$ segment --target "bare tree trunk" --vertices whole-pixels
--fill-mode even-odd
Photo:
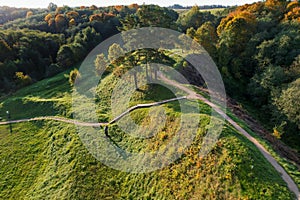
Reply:
[[[135,89],[138,90],[139,88],[138,87],[137,76],[137,72],[134,72],[133,76],[134,76]]]
[[[152,69],[150,65],[149,66],[150,77],[149,77],[152,82],[153,78]]]
[[[148,65],[147,62],[145,68],[146,66],[146,76],[147,82],[149,80],[148,69]]]

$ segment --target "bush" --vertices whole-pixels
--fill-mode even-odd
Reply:
[[[30,76],[28,75],[24,75],[24,73],[22,72],[16,72],[15,74],[16,82],[18,87],[24,87],[29,85],[32,84],[32,80]]]
[[[72,87],[75,83],[75,81],[77,81],[81,78],[80,71],[79,73],[78,69],[75,68],[75,69],[71,71],[69,77],[69,82],[71,86],[72,84]]]

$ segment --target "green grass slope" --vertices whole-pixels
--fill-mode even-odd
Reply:
[[[51,121],[43,121],[13,124],[13,134],[9,133],[8,126],[0,126],[0,199],[277,199],[292,199],[292,195],[279,175],[252,144],[238,133],[231,126],[226,125],[216,145],[206,158],[199,158],[198,153],[210,119],[210,108],[199,101],[201,113],[191,113],[192,117],[200,117],[199,129],[192,145],[183,151],[182,157],[172,164],[158,171],[141,174],[135,174],[118,171],[107,167],[92,156],[84,146],[81,141],[74,125]],[[5,110],[11,111],[12,119],[18,119],[49,115],[71,116],[71,89],[66,78],[62,73],[55,77],[44,80],[21,90],[12,96],[1,99],[0,110],[0,116],[5,117]],[[138,140],[127,135],[115,125],[109,127],[111,136],[118,145],[126,150],[137,151],[141,149],[152,151],[167,143],[174,133],[174,127],[178,127],[180,113],[178,102],[172,102],[162,106],[166,113],[166,126],[155,136],[146,141]],[[100,121],[111,120],[110,102],[109,98],[116,81],[115,77],[109,75],[103,80],[97,90],[98,106],[97,113]],[[143,92],[135,92],[132,97],[131,104],[150,102],[174,97],[172,93],[160,86],[151,85],[142,87]],[[130,114],[134,121],[140,124],[144,124],[148,122],[147,115],[150,109],[139,109]],[[191,104],[187,100],[186,104]],[[103,130],[99,131],[103,134]]]

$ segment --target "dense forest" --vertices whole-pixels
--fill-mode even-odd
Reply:
[[[228,95],[238,100],[277,137],[299,151],[300,126],[300,1],[268,0],[242,6],[228,8],[214,13],[200,10],[196,5],[184,12],[178,13],[170,8],[165,8],[154,5],[139,5],[135,4],[124,6],[98,7],[94,5],[88,7],[84,6],[73,8],[67,6],[59,7],[52,3],[46,9],[27,9],[4,7],[0,7],[0,95],[2,96],[41,80],[47,77],[51,77],[67,69],[76,67],[96,45],[107,38],[124,30],[129,30],[135,28],[152,26],[168,28],[185,33],[203,46],[215,61],[223,77]],[[168,63],[183,71],[190,66],[182,60],[177,60]],[[95,63],[96,67],[107,61],[104,55],[99,55]],[[201,80],[198,85],[203,86]]]

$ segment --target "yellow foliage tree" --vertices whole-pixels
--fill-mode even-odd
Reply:
[[[69,27],[74,26],[76,25],[76,21],[73,19],[72,18],[69,22]]]
[[[246,4],[242,6],[240,6],[235,10],[240,12],[244,11],[247,11],[251,13],[260,12],[262,12],[264,9],[264,3],[262,2],[259,2],[251,4]]]
[[[113,7],[115,8],[114,9],[118,11],[119,12],[125,7],[121,5],[117,5]]]
[[[67,24],[66,18],[65,18],[63,14],[58,14],[58,16],[57,14],[55,18],[55,22],[57,30],[57,31],[61,31]]]
[[[287,10],[291,11],[293,9],[300,6],[300,3],[297,1],[294,1],[290,2],[287,6]]]
[[[285,15],[285,20],[298,20],[296,21],[300,22],[300,7],[296,7],[294,8],[286,14]]]
[[[46,15],[44,19],[49,25],[50,18],[51,20],[53,18],[52,13],[51,15],[50,13]]]
[[[28,11],[26,15],[26,18],[28,18],[32,16],[33,14],[33,12],[32,11]]]
[[[139,5],[137,4],[131,4],[127,7],[131,9],[136,9],[136,11],[139,7]]]
[[[251,13],[247,11],[237,11],[231,13],[225,18],[222,19],[220,24],[217,29],[217,32],[219,36],[221,35],[223,31],[225,31],[232,30],[233,28],[237,29],[241,29],[238,31],[247,31],[250,29],[248,28],[253,28],[256,24],[256,17]],[[241,27],[241,22],[243,22],[243,25],[248,27]],[[243,29],[243,28],[247,28],[248,29]]]
[[[265,6],[271,10],[278,12],[278,11],[280,12],[284,12],[286,8],[286,1],[282,0],[266,0],[265,5]]]
[[[66,15],[68,19],[75,19],[79,17],[79,13],[75,11],[71,11],[66,14]]]

